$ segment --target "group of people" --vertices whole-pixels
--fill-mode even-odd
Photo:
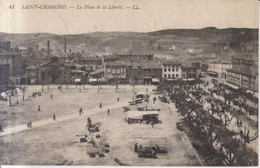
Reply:
[[[27,124],[27,128],[31,128],[32,126],[32,122],[30,120]]]

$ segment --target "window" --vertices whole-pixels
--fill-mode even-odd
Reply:
[[[112,73],[115,74],[115,69],[114,70],[113,68]]]
[[[168,69],[164,68],[164,72],[168,71],[166,70]]]
[[[176,75],[172,74],[172,77],[175,78],[175,76]]]
[[[178,67],[176,67],[176,72],[178,72]]]
[[[174,73],[175,68],[173,66],[172,70]]]
[[[164,74],[164,77],[167,78],[167,74]]]
[[[107,72],[110,72],[110,68],[107,68]]]
[[[172,77],[170,76],[172,75],[168,74],[168,78]]]
[[[168,69],[169,73],[171,70],[169,67]]]
[[[176,78],[178,78],[178,74],[176,74]]]

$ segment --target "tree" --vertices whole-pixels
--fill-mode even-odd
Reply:
[[[22,91],[23,95],[23,100],[24,102],[24,97],[25,93],[28,88],[25,86],[20,86],[20,90]]]

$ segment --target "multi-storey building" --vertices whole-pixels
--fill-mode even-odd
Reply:
[[[7,90],[9,85],[10,73],[10,65],[8,64],[0,64],[0,93]]]
[[[256,64],[253,59],[253,58],[245,56],[246,57],[238,56],[236,57],[232,57],[232,67],[231,69],[227,69],[227,83],[231,84],[246,90],[258,91],[258,68]]]
[[[27,84],[38,84],[39,71],[39,67],[40,66],[32,65],[26,68],[26,78]]]
[[[52,57],[51,61],[50,62],[39,67],[39,84],[56,84],[69,83],[71,82],[71,78],[70,74],[71,66],[59,62],[57,57]]]
[[[173,62],[169,61],[167,62],[163,62],[162,65],[162,76],[163,78],[172,79],[182,78],[182,67],[180,63],[176,62]]]
[[[182,78],[196,78],[197,76],[197,72],[195,67],[191,66],[182,66]]]
[[[150,84],[154,81],[156,80],[157,81],[161,78],[162,74],[162,69],[160,64],[159,63],[149,62],[142,62],[138,63],[137,62],[133,63],[128,63],[126,71],[126,76],[129,80],[130,84]]]
[[[115,82],[121,82],[125,83],[127,79],[126,78],[126,71],[127,65],[123,62],[107,62],[109,63],[105,63],[104,74],[106,81],[112,82],[116,80],[118,80]]]
[[[227,69],[228,69],[232,68],[232,64],[228,62],[224,62],[220,63],[209,63],[208,72],[210,74],[215,74],[219,77],[225,79],[226,79],[227,73]]]
[[[18,52],[12,51],[4,51],[0,52],[0,63],[5,64],[9,64],[10,66],[10,77],[16,77],[22,74],[22,69],[21,64],[22,66],[22,60],[21,56]]]

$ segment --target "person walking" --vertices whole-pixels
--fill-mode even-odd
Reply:
[[[99,107],[102,108],[102,104],[101,102]]]
[[[50,96],[51,100],[52,98],[52,93]]]
[[[56,119],[56,115],[54,113],[53,115],[53,121],[57,120]]]
[[[38,107],[38,111],[41,111],[40,106],[39,104]]]
[[[117,99],[117,102],[119,102],[119,96]]]
[[[80,116],[83,112],[82,113],[82,108],[80,108],[79,113]]]
[[[27,122],[27,128],[31,127],[30,126],[30,122]]]
[[[2,126],[2,124],[0,124],[0,132],[4,132]]]
[[[110,109],[108,107],[108,115],[110,115]]]

